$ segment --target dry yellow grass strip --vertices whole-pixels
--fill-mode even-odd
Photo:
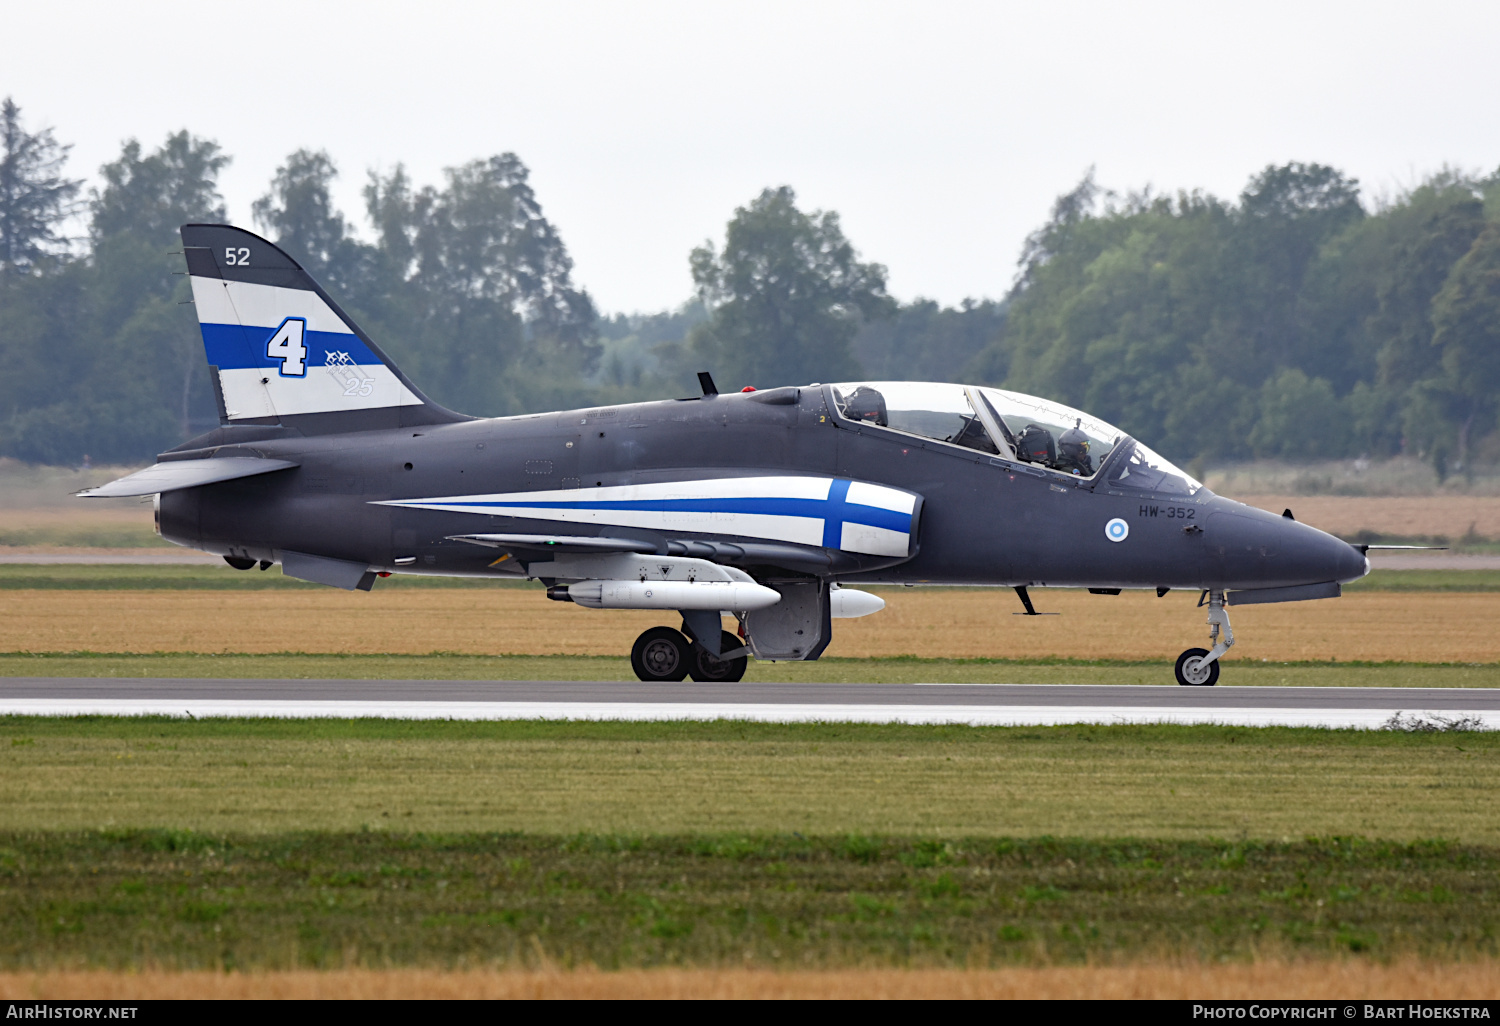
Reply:
[[[672,969],[612,972],[449,972],[429,970],[350,970],[255,973],[61,972],[0,974],[0,1000],[284,999],[703,999],[871,999],[1069,999],[1182,999],[1485,1000],[1500,997],[1500,975],[1494,962],[1452,965],[1410,962],[1385,965],[1351,960],[1340,962],[1263,962],[1245,965],[1164,965],[1020,968],[996,970],[860,970],[801,972]]]
[[[0,591],[0,651],[410,653],[621,655],[645,627],[673,620],[670,613],[592,610],[545,600],[540,590],[378,590],[374,592],[30,591]],[[1170,659],[1190,645],[1205,645],[1204,612],[1194,608],[1197,594],[1132,592],[1108,598],[1075,591],[1036,591],[1037,606],[1062,616],[1015,617],[1019,605],[1010,590],[911,589],[886,591],[887,610],[863,619],[837,621],[829,655],[952,657]],[[1500,662],[1500,593],[1400,593],[1358,592],[1337,600],[1234,608],[1232,612],[1238,643],[1230,658],[1272,660],[1385,660],[1431,662]]]
[[[1446,536],[1456,540],[1471,531],[1484,538],[1500,538],[1500,497],[1456,496],[1386,497],[1247,495],[1233,497],[1250,505],[1277,513],[1290,507],[1298,520],[1326,531],[1348,536],[1363,530],[1394,536]]]

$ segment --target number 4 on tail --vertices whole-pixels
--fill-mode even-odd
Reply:
[[[307,351],[304,341],[306,325],[305,319],[288,317],[278,328],[266,344],[266,356],[271,359],[281,361],[279,372],[282,376],[305,376]]]

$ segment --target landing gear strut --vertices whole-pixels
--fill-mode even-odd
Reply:
[[[1219,660],[1234,643],[1234,637],[1225,606],[1225,599],[1223,590],[1211,590],[1207,593],[1209,610],[1207,622],[1210,628],[1211,649],[1192,648],[1185,651],[1178,657],[1175,667],[1175,675],[1179,685],[1194,686],[1212,686],[1216,684],[1220,674]]]

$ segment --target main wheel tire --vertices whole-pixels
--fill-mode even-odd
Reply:
[[[631,656],[632,668],[640,680],[650,682],[681,681],[686,677],[689,670],[691,655],[689,643],[681,633],[671,627],[659,626],[647,630],[638,637],[633,646]]]
[[[694,681],[706,683],[733,683],[742,679],[747,665],[747,657],[742,655],[726,660],[714,656],[701,646],[693,644],[688,666],[688,673]],[[743,642],[736,636],[726,631],[721,633],[720,651],[729,651],[743,646]]]
[[[1197,648],[1185,650],[1178,658],[1175,665],[1175,675],[1179,685],[1190,686],[1215,686],[1220,674],[1220,665],[1218,659],[1203,667],[1202,660],[1209,655],[1208,650]]]

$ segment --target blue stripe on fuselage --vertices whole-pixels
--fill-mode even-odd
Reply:
[[[593,511],[621,511],[748,514],[825,519],[824,546],[839,548],[843,523],[847,522],[910,534],[912,514],[846,502],[849,481],[836,479],[828,499],[775,498],[767,497],[637,500],[561,501],[505,501],[456,499],[451,501],[407,500],[391,504],[458,506],[502,510],[509,508]]]
[[[204,323],[200,324],[209,363],[222,369],[279,368],[282,361],[267,357],[266,347],[277,328],[245,327],[237,325]],[[308,350],[306,362],[307,367],[323,367],[329,363],[329,354],[345,354],[353,363],[363,365],[379,365],[382,361],[354,334],[310,330],[305,333],[303,343]],[[336,364],[345,362],[335,357]]]

